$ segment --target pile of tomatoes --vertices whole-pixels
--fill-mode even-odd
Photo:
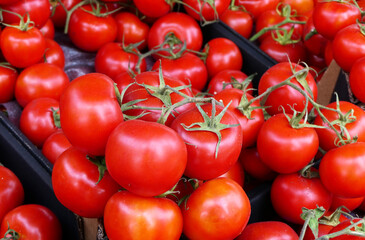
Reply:
[[[63,205],[79,216],[89,218],[102,218],[108,239],[247,239],[271,239],[276,234],[288,234],[288,239],[315,239],[328,233],[337,240],[355,233],[363,240],[365,232],[351,226],[365,222],[360,218],[351,216],[348,212],[360,208],[365,196],[365,185],[362,180],[365,170],[365,111],[351,102],[337,101],[324,106],[316,102],[318,92],[313,69],[321,70],[334,60],[349,76],[351,86],[356,97],[362,101],[364,87],[361,82],[363,58],[361,27],[361,2],[319,2],[311,0],[266,0],[259,4],[251,0],[232,1],[228,0],[203,1],[189,0],[159,1],[137,0],[132,1],[60,0],[0,0],[2,26],[0,34],[1,58],[5,61],[0,66],[0,103],[15,100],[22,109],[18,127],[30,141],[41,150],[53,165],[52,182],[55,195]],[[250,39],[279,63],[272,66],[261,76],[247,76],[242,70],[244,52],[230,39],[222,37],[205,40],[201,26],[221,20],[243,36]],[[280,220],[248,224],[252,207],[245,191],[264,181],[271,181],[271,202]],[[61,41],[55,41],[55,33],[70,41],[72,50]],[[20,234],[20,239],[28,239],[22,231],[9,223],[9,227]],[[79,63],[93,67],[90,71],[78,71]],[[258,89],[252,89],[252,78],[259,78]],[[352,49],[343,46],[350,37]],[[92,54],[91,63],[81,59]],[[74,53],[80,61],[72,63]],[[342,25],[326,22],[334,19]]]

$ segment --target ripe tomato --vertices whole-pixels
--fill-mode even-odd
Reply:
[[[245,175],[243,167],[240,161],[236,161],[236,163],[225,173],[220,176],[220,177],[224,177],[229,178],[233,180],[239,184],[242,188],[244,187],[245,179]]]
[[[111,15],[103,16],[96,14],[95,15],[86,11],[92,11],[93,9],[91,5],[84,5],[72,13],[69,24],[68,34],[71,40],[76,46],[82,50],[92,52],[96,51],[102,47],[105,43],[112,42],[117,38],[117,25],[115,19]],[[101,14],[105,13],[106,9],[102,7]]]
[[[351,89],[352,92],[357,99],[363,103],[365,103],[365,86],[364,81],[362,77],[365,73],[365,55],[364,57],[357,60],[356,60],[351,69],[349,75],[349,82]]]
[[[209,81],[208,88],[207,86],[208,93],[215,95],[216,94],[225,89],[235,88],[238,85],[233,83],[236,81],[240,83],[244,82],[247,78],[248,77],[245,73],[240,70],[236,70],[226,69],[228,70],[223,70],[214,75]],[[247,93],[252,94],[253,91],[249,89],[252,89],[253,87],[251,82],[247,87]]]
[[[107,169],[99,183],[98,181],[100,173],[97,165],[88,159],[86,153],[83,152],[73,147],[70,147],[59,156],[53,167],[52,176],[52,185],[57,199],[67,208],[79,216],[91,218],[99,218],[103,216],[105,206],[109,198],[121,188],[110,176]]]
[[[63,27],[65,26],[66,18],[66,13],[64,8],[63,7],[64,6],[67,10],[71,10],[75,5],[81,2],[81,0],[62,0],[58,1],[51,1],[53,14],[50,17],[52,21],[56,27]],[[63,5],[63,6],[60,3],[61,1]]]
[[[333,233],[337,232],[361,220],[361,218],[356,218],[352,219],[349,219],[345,221],[342,222],[331,229],[330,234]],[[336,240],[349,240],[347,239],[356,240],[362,240],[365,238],[362,236],[356,236],[348,234],[344,234],[339,236],[331,238],[331,239]],[[358,224],[356,227],[361,228],[363,224]],[[355,230],[355,227],[353,228],[350,229],[353,231]]]
[[[345,198],[334,195],[330,209],[330,210],[334,211],[338,208],[342,206],[343,208],[343,206],[351,212],[356,209],[360,206],[364,199],[364,197],[352,198]]]
[[[207,42],[204,47],[203,52],[207,54],[206,57],[206,64],[208,72],[208,77],[212,77],[221,71],[226,70],[241,70],[243,63],[242,55],[238,47],[231,39],[225,38],[219,37],[221,38],[215,38]]]
[[[0,103],[4,103],[13,100],[14,96],[15,87],[15,83],[18,76],[18,74],[17,70],[0,65]]]
[[[65,72],[59,67],[53,64],[49,63],[38,63],[24,69],[19,75],[16,82],[15,89],[15,97],[19,104],[24,107],[31,101],[38,98],[43,97],[47,97],[59,100],[62,93],[69,83],[69,79]]]
[[[181,208],[183,216],[183,233],[190,239],[233,239],[240,234],[247,224],[251,213],[251,206],[248,198],[241,186],[231,179],[222,177],[210,180],[204,183],[191,194],[186,203],[181,205]]]
[[[187,160],[187,154],[186,147],[182,139],[171,129],[163,125],[158,123],[139,120],[130,120],[119,124],[111,134],[108,140],[105,154],[107,167],[112,177],[123,187],[129,191],[138,195],[151,197],[159,195],[171,189],[180,179],[184,172]]]
[[[32,65],[39,62],[42,58],[46,47],[45,39],[40,30],[34,27],[30,29],[23,31],[14,27],[8,26],[3,29],[0,36],[0,46],[2,53],[4,57],[12,66],[20,68],[24,68]]]
[[[88,73],[73,80],[64,91],[60,99],[60,118],[62,129],[72,145],[92,155],[100,156],[104,156],[106,143],[110,133],[119,123],[123,121],[123,114],[120,108],[116,95],[113,80],[103,74],[97,73]],[[98,129],[98,131],[93,131],[93,129]]]
[[[346,120],[341,117],[334,111],[329,110],[325,109],[321,110],[322,114],[326,117],[329,122],[332,122],[338,119],[339,123],[333,125],[335,129],[339,132],[341,132],[340,124],[341,125],[345,126],[351,137],[352,138],[356,136],[358,142],[365,142],[365,112],[358,106],[349,102],[345,101],[340,101],[339,106],[342,116],[353,110],[353,117],[357,120],[350,123],[346,123]],[[333,148],[336,148],[339,140],[334,130],[330,129],[328,124],[324,122],[320,116],[317,116],[314,121],[314,125],[325,126],[328,128],[316,128],[317,133],[319,138],[319,145],[323,150],[328,151]],[[337,109],[337,102],[333,102],[326,106],[328,108]],[[345,141],[348,136],[344,135],[343,137]]]
[[[0,203],[1,201],[0,210],[0,222],[1,222],[5,215],[7,213],[11,210],[20,205],[23,204],[24,198],[24,191],[23,186],[18,177],[9,169],[3,166],[0,166]]]
[[[148,17],[154,18],[158,18],[163,16],[167,14],[172,10],[174,3],[169,3],[164,0],[133,0],[134,4],[141,13]]]
[[[360,142],[345,145],[328,151],[323,157],[319,166],[319,171],[321,179],[325,187],[335,195],[346,198],[356,198],[365,196],[365,185],[362,179],[365,172],[365,143]]]
[[[153,240],[164,239],[178,240],[182,232],[183,224],[182,214],[178,206],[171,199],[162,198],[142,197],[131,193],[127,191],[120,191],[110,198],[105,208],[104,217],[104,224],[106,233],[109,240],[132,239],[136,238],[141,239],[149,239]]]
[[[62,48],[61,47],[57,42],[51,39],[47,39],[46,37],[46,41],[45,60],[43,60],[47,63],[48,63],[56,65],[62,69],[64,69],[65,63],[65,55]]]
[[[42,152],[45,157],[53,164],[54,164],[58,157],[66,150],[71,146],[70,142],[68,140],[61,129],[59,129],[48,137],[45,141],[42,147]]]
[[[273,115],[282,112],[281,106],[284,108],[286,113],[293,113],[292,107],[294,107],[296,111],[303,111],[305,106],[305,97],[301,93],[289,86],[283,86],[271,92],[264,104],[266,106],[272,106],[265,110],[271,115]],[[275,65],[268,69],[262,76],[259,82],[258,89],[258,93],[261,94],[265,92],[268,88],[276,85],[289,78],[293,75],[293,68],[295,72],[302,70],[303,67],[295,63],[283,62]],[[316,101],[317,97],[317,86],[315,81],[312,75],[308,73],[305,78],[313,95],[313,100]],[[304,87],[299,84],[298,80],[294,78],[290,78],[290,82],[296,85],[300,88],[304,90]],[[313,106],[309,102],[307,111],[310,111]],[[311,96],[308,92],[306,93]]]
[[[277,176],[274,181],[271,188],[271,201],[274,208],[278,215],[287,221],[297,224],[303,224],[304,220],[300,216],[303,207],[310,209],[314,209],[318,206],[322,207],[327,210],[330,208],[332,200],[332,193],[326,189],[319,178],[306,178],[297,173],[293,173],[289,174],[282,174]]]
[[[31,240],[35,239],[40,240],[47,240],[51,239],[56,240],[62,240],[62,232],[61,225],[56,215],[49,209],[41,205],[35,204],[25,204],[27,205],[22,205],[15,208],[6,214],[1,224],[0,233],[3,237],[9,228],[15,230],[19,235],[19,239],[24,240]]]
[[[277,6],[279,4],[280,0],[237,0],[237,3],[244,6],[247,11],[256,19],[265,11],[268,10],[274,10]]]
[[[259,132],[257,140],[257,149],[260,157],[264,164],[265,164],[273,170],[280,173],[293,173],[298,171],[305,167],[315,156],[317,152],[319,144],[318,136],[316,132],[313,128],[295,128],[291,126],[285,115],[282,113],[273,116],[264,122]]]
[[[222,112],[223,108],[219,105],[215,106],[215,112],[213,105],[209,103],[201,106],[201,110],[198,106],[180,114],[171,124],[171,128],[175,130],[183,139],[185,141],[188,152],[188,156],[187,165],[184,174],[189,177],[204,180],[215,178],[228,171],[234,164],[237,160],[242,147],[242,131],[238,121],[234,115],[229,110],[224,113],[222,117],[216,117]],[[221,141],[219,143],[217,134],[213,132],[203,129],[201,131],[196,123],[211,126],[221,134]],[[231,125],[233,126],[222,130],[218,128],[220,124],[227,125]],[[206,116],[204,118],[201,111],[204,111]],[[216,114],[213,119],[212,114]],[[209,120],[206,118],[212,118]]]
[[[195,19],[197,20],[206,21],[213,21],[217,19],[219,19],[222,14],[229,6],[231,1],[229,0],[214,0],[209,2],[202,2],[199,0],[183,0],[184,4],[183,5],[186,12]]]
[[[247,225],[241,234],[235,239],[238,240],[258,240],[256,239],[265,240],[273,240],[277,239],[288,240],[298,240],[298,234],[287,224],[283,222],[277,221],[265,221],[261,222],[257,222],[253,223]]]
[[[314,1],[312,0],[283,0],[282,2],[291,6],[292,10],[295,10],[298,15],[302,15],[307,13],[313,10],[314,6]]]
[[[246,38],[248,38],[251,36],[253,28],[253,18],[250,14],[249,12],[243,10],[242,8],[237,7],[235,8],[229,8],[227,9],[221,14],[220,19],[222,22],[226,24],[242,36]]]
[[[42,28],[39,29],[46,39],[54,39],[55,34],[55,30],[54,25],[51,19],[49,17],[47,21],[42,27]]]
[[[306,23],[303,28],[303,32],[302,37],[304,44],[307,50],[314,54],[321,56],[324,56],[324,50],[328,40],[325,37],[318,33],[313,35],[308,39],[305,37],[313,31],[315,31],[315,28],[313,22],[313,15],[308,18],[308,19]]]

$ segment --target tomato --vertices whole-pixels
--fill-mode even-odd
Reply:
[[[65,26],[66,18],[66,13],[63,7],[64,6],[67,10],[71,10],[75,5],[81,2],[81,0],[63,0],[57,1],[59,0],[55,1],[51,1],[53,14],[50,17],[52,21],[56,27],[63,27]],[[62,2],[63,6],[59,3]]]
[[[171,129],[163,125],[158,123],[139,120],[130,120],[124,122],[117,126],[110,136],[107,143],[105,156],[107,167],[112,177],[124,188],[133,193],[143,196],[156,196],[161,194],[172,188],[178,181],[184,172],[187,160],[187,153],[185,145],[182,139]]]
[[[57,130],[54,120],[53,115],[53,110],[58,112],[59,104],[58,100],[50,98],[37,98],[28,103],[23,110],[20,117],[19,127],[23,134],[35,145],[40,148],[42,147],[45,140],[53,133]]]
[[[19,235],[19,240],[30,240],[34,239],[41,240],[47,240],[51,239],[56,240],[62,240],[62,232],[61,225],[57,217],[51,210],[44,206],[36,204],[26,204],[17,207],[6,214],[1,224],[0,235],[3,236],[7,232],[8,228],[15,230]]]
[[[82,50],[90,52],[94,52],[101,48],[105,44],[109,42],[113,42],[117,36],[117,25],[115,19],[110,15],[104,16],[87,12],[93,9],[91,5],[84,5],[72,13],[69,24],[68,35],[71,39],[72,43]],[[101,14],[105,13],[106,9],[102,7]]]
[[[191,87],[200,91],[203,90],[208,80],[208,74],[206,66],[203,61],[197,56],[191,53],[185,52],[181,57],[174,59],[165,58],[161,58],[160,60],[155,62],[151,70],[158,70],[161,64],[163,74],[169,77],[178,79],[186,85],[191,84]]]
[[[49,63],[56,65],[62,69],[64,69],[65,65],[65,55],[61,46],[55,41],[51,39],[45,39],[46,41],[46,48],[44,58],[44,62]]]
[[[230,8],[226,9],[220,16],[220,20],[238,33],[242,36],[246,38],[248,38],[251,36],[253,28],[253,18],[250,14],[249,12],[245,11],[241,8],[237,7],[239,8],[234,9]]]
[[[24,198],[24,189],[22,184],[19,179],[11,170],[6,167],[2,166],[0,166],[0,199],[1,203],[0,208],[0,222],[1,222],[5,215],[11,210],[22,204],[23,204]]]
[[[291,6],[292,10],[295,10],[298,15],[302,15],[307,13],[314,9],[314,1],[312,0],[283,0],[282,2]]]
[[[318,136],[316,132],[313,128],[295,128],[291,126],[285,115],[282,113],[273,116],[264,122],[259,132],[257,140],[257,149],[260,157],[264,164],[265,164],[273,170],[280,173],[293,173],[302,169],[314,158],[317,152],[319,144]],[[293,156],[297,156],[294,159]]]
[[[265,240],[274,240],[278,239],[287,240],[298,240],[298,234],[287,224],[283,222],[277,221],[264,221],[258,222],[248,224],[240,235],[235,240],[258,240],[256,239]]]
[[[218,37],[220,38],[215,38],[207,42],[203,49],[203,53],[206,53],[206,64],[208,72],[208,77],[212,77],[221,71],[226,70],[241,70],[243,63],[242,55],[238,47],[231,39],[226,38]]]
[[[242,188],[244,187],[245,177],[244,170],[240,161],[236,161],[236,163],[225,173],[220,176],[220,177],[224,177],[229,178],[233,180],[239,184]]]
[[[4,57],[12,66],[20,68],[24,68],[32,65],[39,62],[42,58],[46,47],[45,39],[42,34],[38,29],[34,27],[30,29],[23,31],[13,27],[9,26],[3,29],[0,36],[0,46],[2,53]]]
[[[247,11],[251,14],[253,15],[254,19],[257,19],[264,11],[269,10],[274,10],[277,6],[279,4],[280,0],[237,0],[237,3],[244,6]]]
[[[242,147],[242,131],[236,118],[233,114],[228,111],[224,112],[222,117],[217,118],[224,108],[218,105],[214,107],[212,104],[208,103],[198,107],[194,108],[182,113],[172,122],[171,126],[183,139],[186,144],[188,155],[187,165],[184,174],[189,177],[204,180],[215,178],[228,171],[234,164],[237,160]],[[200,130],[196,124],[201,124],[211,126]],[[217,133],[211,131],[218,131],[221,136],[220,144]],[[223,129],[224,125],[233,125],[231,127]],[[204,111],[206,116],[203,119],[203,112],[199,111]]]
[[[334,210],[333,211],[342,206],[344,206],[350,211],[352,211],[356,209],[360,206],[364,199],[364,197],[352,198],[344,198],[337,196],[334,195],[330,210]]]
[[[100,171],[99,173],[98,166],[88,159],[86,153],[83,152],[73,147],[70,147],[59,156],[53,167],[52,176],[52,185],[57,199],[68,209],[82,217],[93,218],[99,218],[103,216],[105,206],[109,198],[117,192],[121,188],[110,176],[108,171],[106,170],[100,182],[98,182]]]
[[[339,106],[340,112],[344,115],[351,111],[353,111],[352,117],[353,121],[356,117],[356,120],[352,122],[346,122],[347,120],[340,116],[337,112],[325,109],[321,110],[322,113],[327,120],[330,122],[337,120],[339,121],[333,125],[338,132],[342,132],[340,126],[345,126],[351,138],[357,137],[357,142],[365,142],[365,112],[361,108],[356,105],[346,101],[339,101]],[[323,120],[320,116],[317,116],[314,121],[314,125],[325,126],[328,128],[316,128],[317,133],[319,138],[320,146],[323,150],[328,151],[333,148],[336,148],[339,143],[339,140],[334,130],[326,123]],[[326,106],[328,108],[337,109],[337,102],[333,102]],[[343,135],[344,140],[348,139],[346,135]]]
[[[317,3],[313,9],[313,23],[316,30],[320,34],[329,40],[333,39],[338,31],[349,25],[356,23],[357,20],[360,20],[361,16],[360,10],[353,4],[348,1],[336,2],[338,1],[332,1],[328,2],[321,2]]]
[[[356,217],[353,219],[349,219],[345,221],[344,221],[332,228],[332,229],[329,233],[329,234],[337,232],[361,220],[361,218],[356,218]],[[339,236],[331,238],[331,239],[336,240],[349,240],[347,239],[356,240],[362,240],[364,239],[363,235],[361,236],[356,236],[348,234],[344,234]],[[360,226],[360,224],[356,225],[356,227],[361,229],[363,224],[363,222]],[[353,231],[355,230],[355,227],[350,229]]]
[[[246,94],[242,90],[229,88],[221,91],[213,96],[217,100],[221,102],[225,105],[228,105],[230,102],[229,108],[238,120],[240,124],[242,132],[243,138],[242,144],[242,148],[244,148],[255,145],[259,131],[264,122],[264,114],[261,108],[248,110],[252,112],[246,113],[242,106],[246,102],[241,102],[244,94]],[[251,108],[260,107],[260,103],[257,101],[250,105]],[[252,95],[246,93],[247,102],[253,99]]]
[[[328,40],[323,36],[321,34],[317,33],[313,35],[308,39],[306,39],[306,38],[308,34],[313,34],[310,32],[315,31],[315,28],[313,22],[313,15],[308,18],[308,19],[306,23],[303,28],[303,32],[302,37],[304,44],[307,50],[314,54],[321,56],[324,56],[324,50]]]
[[[116,95],[114,87],[114,82],[110,78],[103,74],[97,73],[88,73],[73,80],[64,91],[60,99],[60,118],[62,129],[72,145],[92,155],[101,156],[105,155],[105,146],[110,133],[119,123],[123,121],[123,114],[120,108]],[[98,131],[93,131],[93,129],[98,129]]]
[[[70,143],[64,134],[61,129],[60,129],[50,135],[45,141],[42,147],[42,152],[45,157],[53,164],[54,164],[58,157],[66,150],[72,145]]]
[[[325,57],[325,61],[327,66],[329,66],[333,59],[332,41],[327,41],[327,43],[325,47],[325,54],[324,52]]]
[[[59,67],[53,64],[47,63],[38,63],[24,69],[19,75],[16,81],[15,88],[15,97],[19,104],[24,107],[31,101],[37,98],[44,97],[49,97],[54,99],[59,100],[62,93],[69,83],[69,79],[65,72]]]
[[[177,12],[173,12],[167,14],[164,16],[157,19],[153,24],[150,29],[147,40],[148,45],[148,49],[156,48],[163,43],[167,34],[174,34],[175,37],[182,42],[186,42],[186,48],[196,51],[200,51],[203,43],[202,31],[198,23],[190,16],[184,13]],[[165,51],[159,51],[158,54],[165,55],[163,56],[170,55]],[[183,44],[176,44],[175,42],[174,46],[176,47]],[[168,46],[162,46],[165,48]],[[154,55],[156,58],[158,57]]]
[[[209,94],[216,94],[225,89],[235,88],[239,88],[241,87],[236,85],[238,84],[234,84],[236,80],[240,83],[244,82],[247,78],[248,77],[245,73],[240,70],[236,70],[226,69],[228,70],[223,70],[214,75],[209,81],[207,89]],[[253,87],[251,82],[247,87],[247,93],[252,94],[253,91],[249,89],[252,89]],[[232,83],[233,84],[228,84],[228,83]]]
[[[365,83],[364,85],[362,76],[364,76],[365,72],[365,55],[364,57],[357,60],[356,60],[351,69],[349,75],[349,82],[351,89],[351,91],[358,100],[364,103],[365,103]]]
[[[285,85],[271,92],[263,106],[272,106],[265,110],[271,115],[279,113],[283,111],[280,107],[284,108],[286,113],[293,113],[292,107],[297,111],[303,111],[305,107],[305,97],[298,91],[289,86]],[[294,73],[303,69],[303,67],[297,64],[293,63],[286,62],[282,62],[275,65],[269,68],[261,77],[258,87],[258,93],[261,94],[265,92],[269,87],[272,87],[290,78],[290,82],[296,85],[300,88],[304,90],[303,86],[299,83],[297,79],[292,77]],[[313,95],[313,100],[316,101],[317,97],[317,88],[316,83],[312,75],[309,73],[304,77],[309,86]],[[307,111],[310,111],[313,106],[309,102]],[[306,91],[309,96],[312,95]]]
[[[274,181],[271,188],[271,201],[274,208],[278,215],[287,221],[298,224],[303,224],[304,220],[300,216],[303,207],[310,209],[316,208],[317,206],[322,207],[327,210],[330,208],[332,200],[332,194],[323,185],[320,178],[306,178],[297,173],[293,173],[289,174],[282,174],[277,176]]]
[[[277,175],[277,173],[272,170],[262,162],[259,155],[256,147],[250,147],[252,148],[248,148],[242,149],[239,159],[246,173],[247,173],[254,178],[258,180],[263,181],[273,180]]]
[[[20,0],[14,2],[11,4],[4,5],[1,7],[5,10],[13,12],[25,17],[24,20],[26,21],[28,17],[26,17],[29,13],[30,20],[33,21],[36,27],[40,28],[45,25],[48,19],[51,15],[51,6],[48,0]],[[17,24],[20,22],[20,18],[17,15],[3,11],[2,14],[2,19],[4,23],[9,24]]]
[[[210,180],[204,183],[193,192],[188,199],[185,204],[181,204],[181,208],[183,216],[183,233],[190,239],[233,239],[240,234],[247,224],[251,213],[251,206],[248,198],[241,186],[231,179],[222,177]]]
[[[8,68],[7,66],[0,65],[0,103],[4,103],[13,100],[14,96],[15,87],[15,83],[18,76],[18,71],[12,68]]]
[[[0,0],[0,4],[3,5],[14,3],[20,1],[18,0]]]
[[[117,42],[124,43],[124,45],[134,44],[141,43],[138,47],[139,50],[143,50],[147,45],[147,38],[149,30],[149,25],[145,23],[141,20],[134,14],[129,12],[119,12],[114,17],[116,21],[117,25],[117,39],[116,37]]]
[[[39,29],[41,31],[45,38],[50,39],[54,39],[55,34],[55,30],[54,25],[51,19],[49,18],[43,27]]]
[[[182,214],[178,206],[172,200],[164,198],[160,198],[142,197],[131,193],[127,191],[120,191],[111,197],[105,208],[104,221],[105,230],[109,240],[132,239],[152,239],[156,240],[161,239],[165,239],[178,240],[182,232],[183,224]]]
[[[365,185],[362,177],[365,171],[364,163],[365,159],[365,143],[360,142],[345,145],[328,151],[323,157],[319,166],[319,171],[321,179],[325,187],[335,195],[346,198],[356,198],[365,196]]]
[[[148,17],[157,18],[161,17],[169,13],[172,9],[174,4],[173,3],[169,3],[164,0],[133,0],[134,5],[135,5],[140,12]]]
[[[139,58],[134,48],[130,50],[136,53],[131,53],[124,49],[122,44],[114,42],[110,42],[102,46],[97,52],[95,59],[95,68],[96,72],[102,73],[108,76],[113,79],[119,74],[125,71],[137,71],[137,66],[141,72],[146,71],[146,62],[144,58],[139,66],[137,65]]]
[[[203,2],[203,3],[199,0],[183,0],[184,4],[183,5],[186,12],[195,19],[197,20],[206,21],[213,21],[219,18],[222,14],[228,8],[230,4],[230,0],[214,0],[209,2]],[[213,5],[214,7],[211,6]]]

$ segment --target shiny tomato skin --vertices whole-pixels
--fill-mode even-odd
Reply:
[[[35,239],[40,240],[47,240],[51,239],[56,240],[62,240],[62,230],[60,222],[55,214],[51,210],[44,206],[36,204],[25,204],[17,207],[10,211],[4,218],[1,224],[0,235],[3,236],[9,227],[14,230],[20,235],[19,239],[24,240],[31,240]]]
[[[0,210],[0,223],[6,214],[6,213],[18,206],[24,203],[24,189],[22,184],[17,176],[11,170],[6,167],[2,166],[0,166],[0,203],[1,201]]]
[[[332,233],[340,231],[356,222],[361,220],[361,218],[355,218],[353,219],[349,219],[345,221],[342,222],[331,229],[329,233]],[[331,239],[336,240],[349,240],[347,239],[356,240],[362,240],[365,238],[362,236],[355,236],[347,234],[344,234],[339,236],[331,238]],[[357,225],[357,227],[362,227],[362,223],[361,225]],[[351,228],[351,230],[356,230],[353,228]]]
[[[339,108],[341,109],[341,113],[344,115],[353,109],[353,115],[357,120],[351,123],[347,123],[345,126],[351,137],[352,138],[356,136],[358,142],[365,142],[365,113],[363,109],[356,105],[346,101],[339,101]],[[323,150],[328,151],[332,149],[337,147],[338,139],[336,134],[333,130],[329,128],[328,124],[323,121],[320,116],[317,116],[314,121],[314,124],[321,126],[325,126],[328,128],[316,128],[319,139],[320,146]],[[322,114],[327,118],[329,122],[335,121],[339,118],[338,114],[334,111],[323,109],[325,110],[321,110]],[[337,105],[336,101],[327,105],[328,108],[336,109]],[[334,125],[334,128],[338,131],[340,131],[340,127],[338,125]],[[346,137],[343,138],[346,139]]]
[[[66,150],[70,147],[72,146],[62,131],[62,129],[60,129],[50,135],[45,141],[42,147],[42,154],[53,164],[54,164],[58,157]]]
[[[307,178],[303,177],[298,173],[293,173],[289,174],[281,174],[276,177],[272,185],[270,194],[273,207],[278,215],[289,222],[297,224],[303,224],[304,220],[300,216],[303,207],[310,209],[314,209],[318,206],[322,206],[327,212],[330,207],[332,199],[332,193],[326,189],[319,178]]]
[[[208,93],[212,94],[216,94],[223,90],[224,89],[234,88],[236,86],[233,84],[229,84],[227,83],[232,83],[234,82],[232,78],[237,81],[241,83],[245,80],[246,80],[248,76],[243,72],[240,70],[236,70],[226,69],[228,70],[223,70],[214,75],[209,81],[207,88]],[[251,94],[252,96],[253,91],[251,90],[253,87],[251,82],[247,87],[247,93]]]
[[[163,16],[167,14],[172,10],[172,6],[164,0],[133,0],[133,2],[139,11],[145,15],[145,16],[153,18],[158,18]]]
[[[57,199],[67,208],[80,216],[90,218],[98,218],[103,216],[105,206],[109,198],[121,188],[110,176],[108,171],[105,171],[104,175],[100,182],[98,182],[99,176],[98,166],[87,159],[87,154],[73,147],[70,147],[59,156],[53,167],[52,176],[52,185]]]
[[[195,19],[198,20],[209,21],[213,21],[219,18],[223,13],[226,9],[228,9],[230,2],[230,0],[214,0],[209,3],[205,2],[201,2],[198,0],[183,0],[184,4],[184,8],[187,13]],[[209,4],[214,4],[215,10],[213,7]],[[188,5],[189,7],[185,6]]]
[[[107,167],[111,175],[122,187],[135,194],[148,197],[157,196],[171,189],[179,180],[184,172],[187,160],[187,152],[185,144],[181,138],[170,128],[160,123],[150,122],[139,120],[130,120],[122,123],[117,126],[110,135],[106,146],[106,150],[105,154]]]
[[[92,11],[92,7],[89,5],[84,5],[76,10],[71,16],[69,25],[68,34],[73,44],[82,50],[90,52],[94,52],[101,48],[106,43],[115,41],[117,34],[117,25],[115,19],[110,15],[99,17],[85,11]],[[101,12],[106,11],[104,8]],[[92,41],[89,40],[92,39]]]
[[[220,177],[224,177],[229,178],[233,180],[239,184],[242,188],[244,187],[245,179],[245,173],[242,165],[240,161],[237,161],[228,171],[220,176]]]
[[[297,233],[286,223],[278,221],[262,221],[264,222],[259,222],[248,224],[243,231],[235,240],[258,240],[256,239],[265,240],[274,240],[278,239],[283,240],[298,240],[299,237]]]
[[[210,180],[204,183],[193,192],[187,200],[185,204],[181,204],[181,208],[184,222],[183,225],[183,233],[190,239],[233,239],[240,234],[247,224],[251,213],[251,206],[248,198],[242,187],[233,180],[223,177]]]
[[[308,19],[303,28],[303,32],[302,37],[304,44],[307,50],[317,55],[324,56],[324,50],[328,40],[320,34],[319,33],[315,34],[308,39],[307,40],[305,39],[307,35],[308,34],[312,31],[316,30],[315,29],[313,22],[313,15],[308,18]]]
[[[18,74],[17,70],[9,68],[2,66],[0,66],[0,103],[4,103],[10,101],[14,99],[15,85]]]
[[[354,95],[357,99],[363,103],[365,103],[365,86],[362,75],[363,77],[365,73],[365,57],[364,57],[357,60],[356,61],[351,68],[349,75],[349,82],[351,90]]]
[[[43,97],[47,97],[59,100],[62,93],[65,90],[69,83],[69,79],[65,72],[59,67],[53,64],[49,63],[38,63],[24,69],[19,75],[16,82],[15,87],[15,97],[19,104],[24,107],[31,101],[38,98]]]
[[[43,60],[42,62],[50,63],[56,65],[62,69],[64,69],[65,65],[65,55],[62,48],[59,43],[58,43],[52,39],[49,39],[45,38],[46,42],[45,59],[46,60],[42,59]]]
[[[203,131],[191,131],[185,130],[182,124],[189,126],[194,123],[204,122],[202,115],[196,107],[182,113],[172,122],[171,127],[173,129],[182,137],[186,144],[188,153],[187,165],[184,174],[185,175],[191,178],[196,178],[202,180],[206,180],[215,178],[228,171],[234,164],[237,160],[242,147],[242,132],[238,121],[234,115],[228,111],[223,116],[220,123],[225,124],[232,124],[237,126],[221,130],[220,131],[222,136],[217,154],[216,149],[218,142],[218,138],[216,134],[205,130]],[[202,108],[206,114],[211,117],[213,105],[209,103],[202,106]],[[216,105],[216,116],[223,110],[223,107]]]
[[[13,27],[5,27],[2,31],[0,37],[0,46],[3,55],[6,60],[13,66],[19,68],[24,68],[32,65],[38,62],[42,59],[46,46],[45,39],[41,32],[36,27],[26,30],[28,31],[22,31]]]
[[[42,28],[39,29],[42,33],[46,39],[54,39],[55,35],[55,30],[54,25],[51,19],[49,18],[45,24],[44,24]]]
[[[319,171],[321,179],[325,187],[335,195],[346,198],[352,198],[363,197],[365,194],[365,185],[362,181],[365,170],[365,142],[358,142],[345,145],[331,150],[326,153],[321,160],[319,167]]]
[[[313,10],[314,6],[314,1],[312,0],[284,0],[282,1],[285,5],[286,4],[290,5],[292,10],[297,12],[296,13],[300,16],[301,15],[303,15]]]
[[[110,240],[133,239],[149,239],[154,240],[165,239],[178,240],[182,232],[183,224],[182,214],[176,203],[169,199],[163,198],[142,197],[126,191],[120,191],[110,198],[105,208],[104,219],[104,224],[107,236]]]
[[[264,164],[265,164],[273,170],[277,172],[285,174],[297,172],[303,168],[313,159],[317,152],[319,144],[318,136],[316,132],[313,128],[300,128],[298,129],[291,127],[285,115],[282,113],[273,116],[264,122],[259,132],[257,140],[257,149],[260,157]]]
[[[358,208],[364,200],[364,197],[352,198],[344,198],[334,195],[330,209],[330,210],[334,211],[338,208],[343,206],[351,212]]]
[[[115,92],[113,80],[103,74],[97,73],[89,73],[74,79],[64,91],[60,99],[60,118],[62,129],[72,145],[87,152],[92,155],[101,156],[105,155],[105,146],[110,133],[119,123],[123,121],[123,114],[120,108]],[[98,129],[98,131],[92,131],[92,129]]]
[[[265,11],[268,10],[274,10],[277,6],[279,4],[280,0],[237,0],[237,3],[244,6],[247,11],[251,14],[252,14],[253,18],[256,19]]]
[[[220,20],[238,33],[242,36],[246,38],[248,38],[251,36],[253,28],[253,19],[249,12],[245,11],[241,10],[243,9],[233,10],[228,8],[224,11],[220,17]]]
[[[66,13],[63,7],[64,6],[67,10],[71,10],[75,5],[81,2],[81,0],[62,0],[60,1],[55,1],[57,2],[52,1],[52,9],[53,13],[50,17],[56,27],[63,27],[65,26],[66,18]],[[63,6],[59,3],[62,2]]]

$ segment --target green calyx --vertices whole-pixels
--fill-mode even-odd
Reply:
[[[105,157],[101,156],[96,156],[90,157],[92,156],[86,156],[86,158],[98,167],[99,175],[98,181],[94,184],[96,185],[101,181],[104,175],[106,170],[107,170],[105,159]]]

